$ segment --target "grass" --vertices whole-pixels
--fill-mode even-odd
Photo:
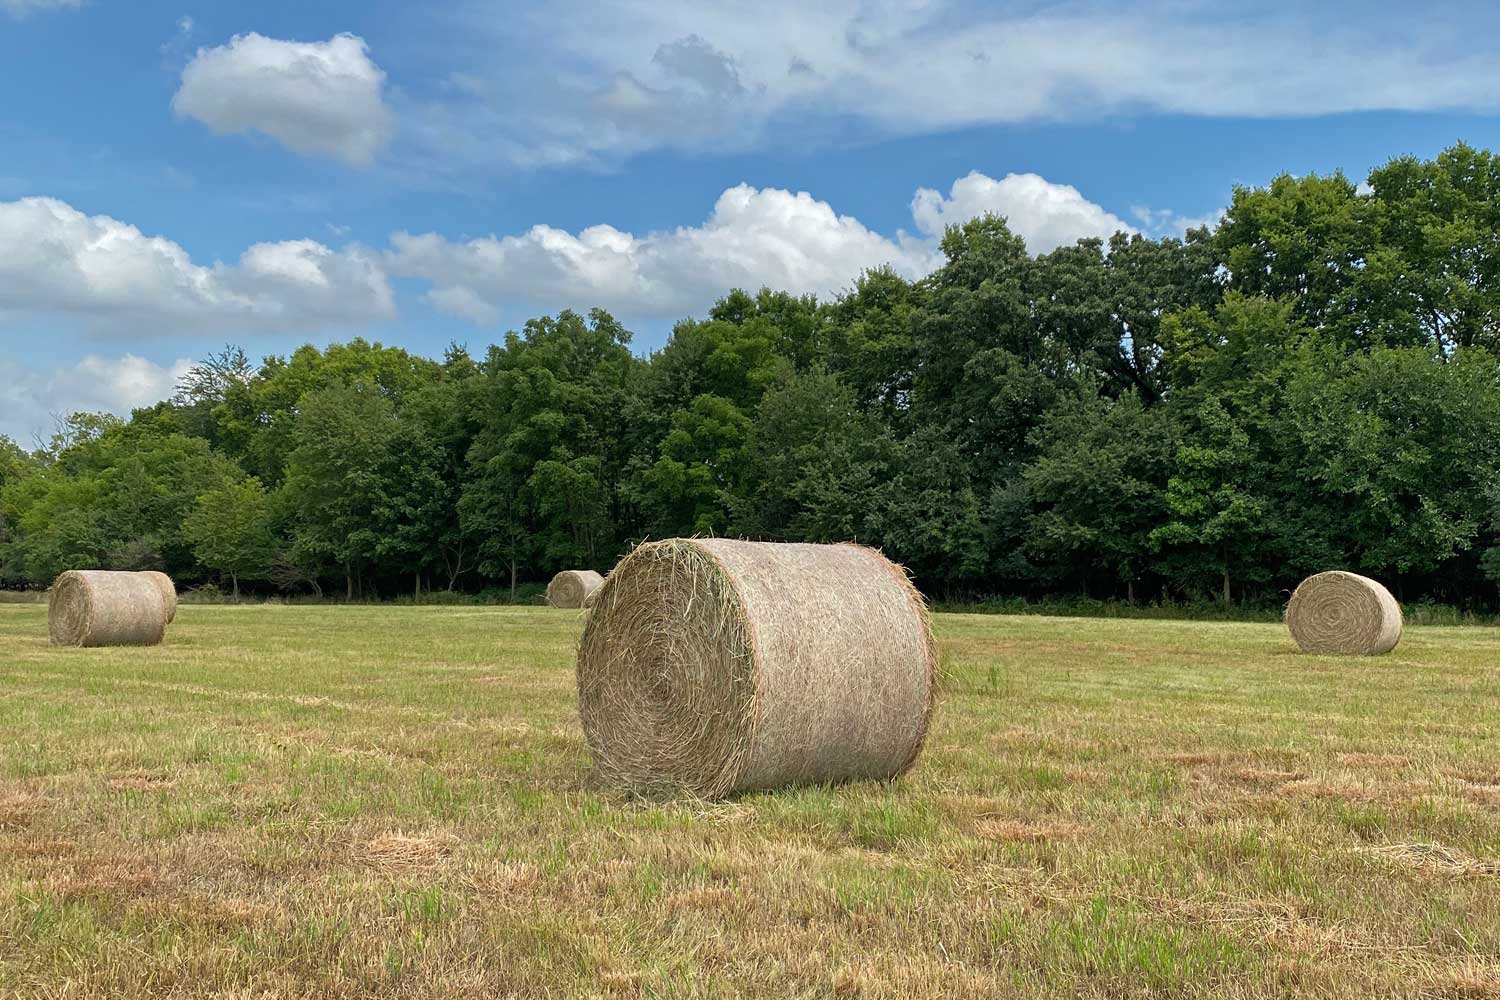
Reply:
[[[1500,997],[1500,630],[1415,627],[1392,656],[1369,661],[1297,656],[1279,625],[938,615],[947,691],[925,756],[903,781],[793,790],[718,803],[639,803],[594,785],[574,706],[571,654],[578,614],[531,608],[183,606],[163,648],[83,651],[47,647],[44,607],[0,605],[0,994],[16,996],[597,997]]]

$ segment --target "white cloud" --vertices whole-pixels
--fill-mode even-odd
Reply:
[[[464,24],[468,38],[450,45],[462,96],[445,101],[443,128],[429,137],[451,143],[466,135],[465,155],[486,154],[524,164],[605,161],[659,147],[718,150],[759,144],[769,135],[838,138],[849,133],[918,134],[988,124],[1067,119],[1113,119],[1142,112],[1226,116],[1299,116],[1379,110],[1494,110],[1500,107],[1500,79],[1493,72],[1500,15],[1469,3],[1386,6],[1374,14],[1355,0],[1308,4],[1254,2],[1233,7],[1177,0],[982,3],[977,0],[780,0],[582,0],[566,5],[518,2]]]
[[[82,5],[82,0],[0,0],[0,9],[16,17],[20,17],[32,12],[61,9],[76,9]]]
[[[482,237],[456,242],[434,233],[393,235],[386,265],[393,273],[426,280],[433,286],[426,300],[440,311],[481,324],[497,323],[507,308],[604,307],[629,317],[675,317],[699,311],[733,287],[829,295],[850,286],[861,271],[887,264],[912,279],[927,274],[943,262],[938,244],[945,227],[990,212],[1006,216],[1034,253],[1086,238],[1135,229],[1066,185],[1054,184],[1034,174],[1009,175],[999,181],[976,172],[954,182],[947,197],[932,189],[919,189],[911,205],[917,235],[901,231],[888,238],[811,195],[742,184],[724,191],[703,225],[637,235],[602,224],[573,233],[541,224],[519,235]]]
[[[1207,228],[1215,227],[1227,211],[1227,206],[1200,215],[1188,216],[1171,209],[1154,209],[1148,206],[1137,205],[1131,207],[1131,215],[1139,222],[1141,229],[1146,235],[1156,238],[1167,236],[1181,236],[1190,229]]]
[[[193,366],[189,359],[180,359],[169,365],[159,365],[130,353],[113,359],[91,353],[73,366],[45,372],[30,371],[13,361],[0,359],[0,432],[29,447],[39,438],[45,438],[54,428],[54,417],[80,411],[113,413],[126,417],[133,408],[147,406],[171,396],[178,380]]]
[[[1025,238],[1030,252],[1041,254],[1086,237],[1108,238],[1118,231],[1134,232],[1134,227],[1084,197],[1073,186],[1049,182],[1035,173],[1009,174],[998,181],[976,171],[954,182],[946,198],[934,189],[919,189],[912,202],[912,216],[921,233],[940,238],[947,226],[958,224],[989,212],[1007,218],[1011,229]]]
[[[181,84],[172,102],[174,113],[199,120],[218,133],[264,132],[298,153],[331,157],[356,165],[368,165],[394,134],[395,116],[384,100],[385,73],[371,60],[363,38],[342,33],[324,42],[293,42],[250,33],[236,36],[227,45],[199,50],[182,72]]]
[[[308,239],[252,245],[235,264],[197,265],[179,244],[104,215],[88,216],[62,201],[48,198],[26,198],[0,204],[0,275],[0,324],[9,315],[58,315],[80,318],[100,332],[146,333],[239,330],[296,330],[387,320],[396,314],[393,293],[376,255],[354,244],[338,251]]]
[[[743,184],[724,191],[704,225],[657,232],[639,237],[603,224],[575,233],[539,224],[519,236],[489,236],[455,243],[437,234],[394,234],[388,260],[393,273],[422,278],[435,285],[427,299],[438,309],[478,322],[494,322],[503,307],[525,303],[551,308],[599,305],[632,316],[672,317],[702,308],[731,287],[767,285],[792,292],[828,293],[850,285],[861,269],[892,263],[909,274],[928,266],[930,248],[891,241],[807,194],[774,189],[759,190]]]

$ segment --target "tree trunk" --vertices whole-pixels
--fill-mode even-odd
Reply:
[[[1226,609],[1231,606],[1231,583],[1229,570],[1226,566],[1223,572],[1223,598]]]
[[[510,600],[513,605],[516,599],[517,577],[517,563],[513,559],[510,563]]]
[[[1135,605],[1135,598],[1134,581],[1130,579],[1127,583],[1127,604],[1133,606]]]
[[[354,575],[351,568],[346,565],[346,602],[352,602],[354,597]]]
[[[420,571],[414,572],[414,600],[420,601],[422,591],[421,588],[421,576]]]
[[[240,595],[237,573],[231,571],[232,587],[232,598],[236,603],[239,601]]]

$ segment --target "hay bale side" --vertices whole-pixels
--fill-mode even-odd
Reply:
[[[56,579],[50,592],[48,614],[50,641],[56,645],[79,646],[154,645],[162,642],[165,626],[165,607],[157,584],[141,573],[86,570],[65,572]]]
[[[177,593],[174,582],[167,574],[157,571],[146,571],[141,574],[151,580],[159,591],[163,605],[165,623],[170,624],[174,621],[177,607]]]
[[[925,604],[902,570],[877,552],[859,546],[762,543],[717,539],[675,539],[640,546],[616,567],[595,600],[581,640],[577,663],[581,721],[591,753],[604,778],[645,794],[687,794],[708,798],[787,785],[896,777],[913,764],[923,745],[936,697],[936,654]]]
[[[1343,571],[1331,571],[1310,576],[1301,582],[1292,595],[1285,612],[1285,622],[1301,652],[1342,655],[1382,655],[1393,649],[1401,637],[1403,621],[1400,605],[1383,585],[1367,577]]]
[[[576,609],[585,607],[589,598],[604,582],[603,576],[592,570],[568,570],[559,573],[550,581],[546,595],[548,603],[555,608]]]

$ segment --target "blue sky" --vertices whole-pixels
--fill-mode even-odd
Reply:
[[[604,305],[628,321],[642,350],[660,345],[675,318],[698,313],[735,284],[833,294],[865,268],[886,262],[915,277],[932,267],[941,227],[988,210],[1007,215],[1035,251],[1126,227],[1160,235],[1215,216],[1236,184],[1262,184],[1278,173],[1342,170],[1354,178],[1397,154],[1431,155],[1458,140],[1491,148],[1500,118],[1499,17],[1468,4],[1276,3],[1063,3],[944,0],[479,2],[202,3],[150,0],[0,0],[0,383],[0,431],[28,443],[71,408],[127,410],[167,394],[180,367],[232,340],[255,356],[361,335],[436,355],[453,339],[479,349],[536,313]]]

